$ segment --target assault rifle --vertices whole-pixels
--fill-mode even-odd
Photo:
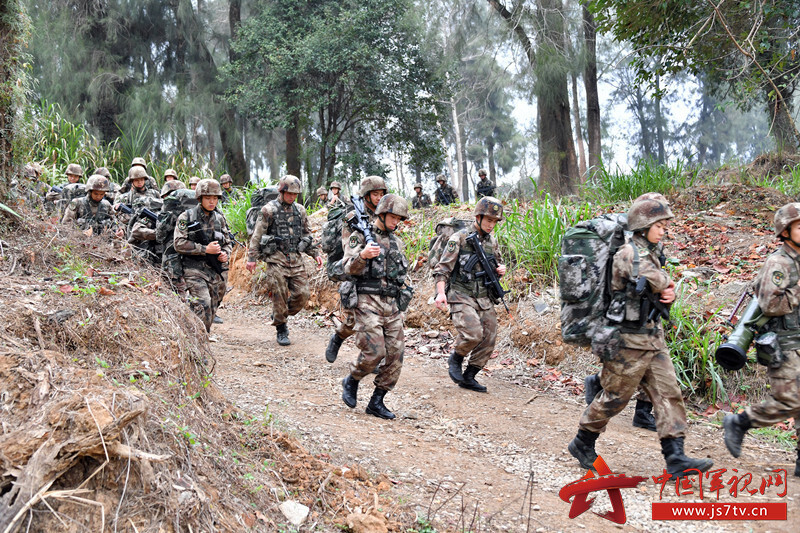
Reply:
[[[364,234],[367,245],[368,244],[376,243],[371,231],[370,226],[369,217],[366,212],[364,201],[361,197],[353,196],[351,198],[355,213],[355,216],[348,217],[347,221],[351,229],[359,231]]]
[[[671,304],[665,304],[660,301],[660,295],[653,293],[646,278],[642,276],[638,278],[635,289],[636,294],[644,297],[642,300],[640,310],[640,327],[642,327],[648,322],[660,317],[668,321],[670,316],[670,310]]]
[[[510,292],[504,289],[500,283],[496,272],[497,264],[493,255],[491,260],[486,254],[475,231],[466,237],[466,242],[473,247],[475,254],[465,265],[464,269],[469,272],[478,262],[484,270],[475,274],[476,279],[482,279],[484,285],[487,289],[490,298],[496,302],[498,300],[502,302],[507,312],[511,313],[504,299],[504,295]]]
[[[143,208],[139,211],[139,215],[144,217],[150,220],[154,223],[157,223],[158,219],[158,215],[152,211],[147,208]],[[125,204],[119,204],[119,211],[124,214],[131,215],[135,214],[133,208]]]
[[[55,185],[53,186],[52,186],[50,190],[59,194],[61,194],[63,191],[63,187]]]
[[[190,224],[187,228],[187,233],[194,236],[191,240],[202,245],[206,246],[214,241],[220,242],[224,239],[224,235],[219,232],[214,232],[213,240],[209,240],[202,228],[202,224],[199,220]],[[223,264],[219,261],[219,254],[205,254],[204,259],[207,263],[217,274],[221,274],[224,270]]]

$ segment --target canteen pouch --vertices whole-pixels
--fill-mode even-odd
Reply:
[[[341,283],[338,290],[340,296],[342,307],[346,309],[355,309],[358,305],[358,295],[355,282],[348,280]]]
[[[602,361],[608,361],[612,360],[618,355],[621,344],[621,338],[619,328],[612,326],[603,326],[596,329],[592,338],[591,344],[592,352]]]
[[[756,338],[755,343],[757,358],[757,362],[762,365],[773,369],[778,368],[783,364],[785,358],[779,342],[779,336],[774,332],[769,332],[761,335]]]

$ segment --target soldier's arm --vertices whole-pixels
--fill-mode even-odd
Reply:
[[[773,255],[768,258],[758,275],[755,282],[755,289],[760,308],[765,316],[781,316],[792,312],[800,303],[800,287],[796,284],[790,284],[790,273],[793,267],[789,258]]]
[[[660,293],[673,284],[673,283],[666,271],[655,264],[650,260],[645,260],[640,252],[640,261],[639,274],[647,279],[649,285],[651,290],[654,294]]]
[[[206,251],[206,246],[196,243],[189,239],[188,234],[188,213],[184,212],[179,217],[174,232],[174,238],[173,245],[176,251],[179,253],[187,255],[205,255]]]
[[[254,262],[258,259],[260,246],[262,237],[268,228],[272,217],[272,213],[265,204],[261,209],[253,234],[249,242],[248,249],[248,262]]]
[[[69,224],[74,223],[77,219],[77,199],[73,199],[65,211],[61,221],[62,224]]]
[[[220,225],[222,232],[223,236],[223,240],[219,242],[221,248],[221,252],[226,254],[230,256],[232,249],[232,241],[230,237],[230,230],[227,221],[222,213],[219,213],[220,220]]]
[[[320,250],[316,243],[314,243],[307,214],[304,207],[298,206],[300,208],[301,218],[301,230],[302,238],[309,240],[309,245],[305,251],[306,254],[315,259],[320,256]]]
[[[141,241],[145,241],[156,240],[156,230],[150,228],[145,224],[141,222],[137,222],[132,228],[130,238],[136,240]]]
[[[359,232],[353,232],[350,236],[347,243],[344,243],[344,257],[342,261],[344,273],[354,276],[358,276],[362,274],[367,264],[367,260],[363,259],[360,254],[365,247],[365,237]]]
[[[433,275],[436,283],[442,282],[446,283],[449,279],[454,269],[459,253],[461,245],[460,233],[455,233],[450,238],[446,244],[439,261],[433,268]]]

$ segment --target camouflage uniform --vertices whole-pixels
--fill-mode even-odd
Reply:
[[[340,317],[340,321],[336,326],[335,335],[344,341],[355,333],[355,309],[349,309],[341,308]],[[352,230],[346,221],[352,216],[354,216],[354,209],[351,204],[347,204],[347,211],[345,215],[345,222],[342,228],[342,247],[346,251],[352,234]],[[330,271],[337,275],[346,273],[344,271],[343,258],[342,261],[329,264]],[[369,222],[372,227],[375,223],[376,217],[375,213],[365,201],[366,213],[369,218]]]
[[[196,207],[197,203],[194,191],[185,188],[182,182],[176,180],[172,182],[179,184],[180,188],[170,191],[167,183],[162,191],[164,204],[158,218],[155,234],[156,240],[163,248],[162,261],[161,265],[163,274],[169,281],[174,291],[182,297],[186,290],[181,255],[175,250],[173,242],[175,229],[178,218],[185,210]]]
[[[431,206],[431,201],[430,196],[422,192],[422,187],[421,183],[417,183],[414,188],[416,193],[412,199],[412,208],[417,209],[425,208]]]
[[[143,210],[146,208],[158,217],[163,202],[159,199],[155,199],[148,197],[147,200],[141,203],[133,218],[129,221],[128,228],[128,242],[133,245],[135,254],[149,261],[157,267],[161,267],[164,246],[157,242],[156,235],[157,219],[153,220],[144,215]]]
[[[201,319],[209,333],[218,307],[225,294],[228,272],[228,263],[222,263],[222,272],[218,273],[208,262],[206,252],[206,246],[196,241],[205,240],[209,242],[218,241],[221,251],[229,256],[232,248],[227,224],[224,216],[218,210],[208,213],[199,203],[196,207],[180,214],[175,228],[173,245],[176,251],[181,254],[185,281],[190,298],[190,306]],[[200,222],[202,235],[198,233],[190,235],[187,228],[195,222]],[[197,186],[198,190],[204,189],[203,179]],[[218,186],[216,180],[206,180]]]
[[[458,194],[453,187],[446,183],[442,175],[437,180],[439,187],[435,190],[434,200],[437,205],[448,205],[458,203],[459,199]]]
[[[303,252],[316,259],[320,254],[313,242],[305,208],[296,201],[289,205],[276,198],[262,207],[257,225],[249,243],[248,262],[255,262],[262,256],[267,265],[267,284],[272,295],[273,311],[273,325],[280,326],[286,324],[288,317],[297,314],[305,305],[310,295],[308,277],[302,257]]]
[[[161,200],[158,191],[148,188],[147,183],[148,177],[142,166],[138,164],[130,169],[128,177],[116,197],[114,203],[114,208],[118,213],[121,205],[125,205],[134,210],[150,205],[151,200]],[[122,223],[127,227],[130,221],[133,218],[131,214],[120,213],[119,218]],[[133,180],[145,178],[145,185],[139,189],[133,187]]]
[[[613,258],[611,290],[627,292],[625,321],[621,332],[622,348],[612,360],[604,361],[600,377],[603,389],[585,411],[579,423],[581,428],[596,433],[603,432],[611,417],[622,411],[635,392],[640,383],[656,408],[656,425],[659,438],[685,437],[686,425],[685,407],[672,362],[668,352],[660,319],[646,323],[640,333],[635,333],[636,327],[632,325],[638,322],[641,297],[634,294],[630,284],[634,254],[633,246],[637,247],[640,262],[638,275],[646,278],[653,293],[660,293],[671,284],[670,278],[660,265],[656,246],[648,242],[643,236],[636,234],[631,241],[621,248]]]
[[[231,187],[230,191],[223,187],[222,188],[222,197],[219,203],[225,204],[231,201],[235,201],[238,197],[237,193],[233,187]],[[223,174],[220,178],[220,185],[223,185],[227,183],[232,183],[232,177],[228,174]]]
[[[494,196],[496,186],[488,179],[487,174],[485,170],[481,169],[478,173],[480,178],[476,186],[476,198],[479,199],[486,196]]]
[[[116,225],[111,204],[104,199],[98,202],[93,201],[90,194],[87,195],[79,198],[73,199],[66,210],[61,221],[62,224],[76,224],[81,231],[91,228],[93,234],[98,235],[107,230],[111,230],[115,229]],[[107,190],[107,180],[101,176],[92,176],[90,179],[89,188],[97,188],[97,190]],[[99,184],[99,180],[105,180]]]
[[[355,308],[356,328],[356,344],[360,351],[357,361],[350,366],[350,373],[343,382],[342,399],[348,407],[355,408],[358,385],[362,379],[377,369],[377,375],[374,379],[375,389],[366,409],[367,413],[385,419],[392,419],[396,416],[383,405],[384,395],[395,387],[401,372],[404,348],[403,313],[414,292],[405,286],[408,263],[403,252],[403,243],[392,231],[385,230],[385,216],[390,213],[403,219],[408,217],[407,202],[402,198],[393,194],[383,196],[376,209],[376,215],[380,217],[380,222],[370,228],[374,242],[380,249],[380,255],[365,260],[360,254],[366,249],[366,236],[360,231],[351,233],[345,248],[344,271],[353,279],[342,284],[351,288],[342,292],[348,307]]]
[[[475,276],[484,270],[478,263],[472,273],[464,273],[462,267],[474,252],[472,246],[466,242],[466,237],[473,232],[478,232],[480,242],[487,256],[498,257],[498,246],[496,238],[490,233],[481,236],[476,225],[469,229],[463,229],[454,233],[448,241],[438,263],[432,271],[436,282],[445,281],[449,285],[447,296],[452,322],[457,331],[454,349],[456,354],[468,360],[468,365],[483,369],[494,350],[497,332],[497,317],[493,302],[488,295],[486,286]]]
[[[777,334],[777,341],[782,355],[769,365],[767,370],[770,386],[770,396],[758,405],[750,405],[739,415],[727,415],[724,420],[725,443],[732,455],[737,458],[741,452],[741,444],[745,434],[751,428],[767,427],[793,417],[797,421],[800,416],[800,251],[800,245],[791,238],[791,226],[800,219],[800,203],[791,203],[780,208],[775,215],[776,235],[784,240],[783,246],[768,257],[753,284],[759,308],[768,321],[758,330],[758,334],[771,333]],[[797,456],[794,475],[800,477],[800,426],[796,426],[796,433],[798,437]],[[789,230],[789,237],[782,235],[784,230]]]

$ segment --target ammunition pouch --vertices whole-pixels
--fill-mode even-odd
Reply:
[[[397,298],[399,294],[400,290],[397,286],[391,286],[382,287],[380,280],[358,280],[356,283],[357,294],[361,294],[374,295],[384,297],[390,297]]]
[[[276,253],[278,249],[278,242],[277,238],[273,235],[263,235],[261,239],[259,248],[261,255],[267,257],[272,255]]]
[[[358,294],[355,282],[348,280],[341,283],[338,290],[341,302],[343,308],[348,309],[355,309],[358,305]]]
[[[591,347],[593,354],[598,357],[601,361],[609,361],[614,359],[618,354],[622,343],[620,333],[620,328],[613,326],[601,326],[594,331],[594,335],[592,336]]]
[[[755,343],[757,358],[757,362],[762,365],[773,369],[778,368],[783,364],[785,358],[782,347],[780,336],[774,332],[769,332],[761,335],[755,339]]]
[[[406,311],[413,297],[414,293],[414,288],[410,286],[404,286],[399,292],[397,300],[398,309],[402,312]]]
[[[627,300],[625,291],[615,291],[613,294],[606,313],[605,316],[611,323],[618,324],[623,322],[625,318],[625,314],[626,302]]]
[[[299,246],[298,244],[297,251],[299,253],[303,253],[307,251],[311,246],[312,242],[312,238],[310,235],[300,239]]]

